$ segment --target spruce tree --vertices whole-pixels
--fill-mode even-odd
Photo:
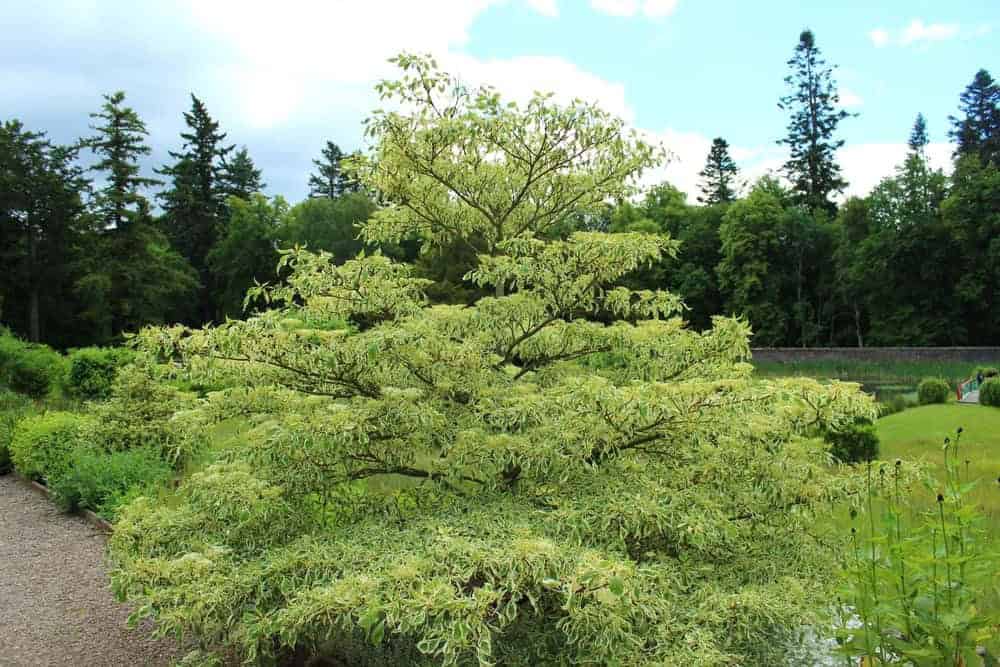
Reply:
[[[824,209],[832,213],[836,208],[829,198],[831,194],[843,191],[847,184],[841,176],[840,168],[835,159],[835,152],[845,141],[834,138],[839,122],[851,115],[838,107],[839,97],[833,75],[833,67],[826,65],[811,30],[805,30],[801,34],[793,56],[787,63],[793,72],[784,79],[792,91],[780,100],[778,107],[790,113],[786,137],[777,142],[788,147],[791,155],[782,168],[794,188],[798,201],[812,210]]]
[[[235,196],[248,201],[253,194],[261,191],[267,186],[262,180],[261,170],[256,167],[245,146],[234,153],[232,159],[226,162],[223,178],[223,189],[228,196]]]
[[[203,288],[201,303],[201,318],[206,321],[216,319],[217,309],[213,295],[213,284],[206,258],[218,239],[223,235],[228,213],[226,205],[227,189],[225,161],[233,146],[224,144],[227,134],[219,131],[219,123],[211,118],[203,102],[192,93],[192,108],[183,115],[189,131],[180,133],[183,143],[182,151],[169,153],[175,162],[158,172],[172,178],[172,187],[160,195],[165,214],[163,218],[165,230],[173,245],[199,274]]]
[[[323,197],[333,199],[346,193],[358,191],[358,184],[344,173],[342,162],[348,157],[333,141],[326,141],[326,147],[322,149],[322,159],[312,161],[316,168],[316,172],[310,175],[308,183],[310,190],[310,197]]]
[[[735,199],[734,182],[739,169],[729,154],[729,145],[723,138],[719,137],[713,140],[712,146],[708,155],[705,168],[699,173],[703,180],[701,188],[702,195],[698,197],[698,201],[709,205],[714,204],[731,202]]]
[[[911,153],[924,153],[925,149],[929,142],[925,119],[922,113],[918,113],[914,123],[908,143]]]
[[[960,117],[949,116],[952,126],[949,136],[957,142],[955,156],[977,155],[983,164],[1000,165],[1000,88],[987,70],[981,69],[976,74],[973,80],[960,96]]]
[[[99,159],[89,170],[106,174],[106,184],[96,195],[96,208],[106,227],[122,229],[134,222],[146,199],[140,192],[143,188],[159,185],[160,181],[140,175],[139,159],[152,151],[145,142],[148,132],[145,124],[131,107],[124,106],[125,92],[118,91],[103,96],[105,101],[99,112],[90,114],[90,118],[99,119],[99,124],[90,126],[97,134],[82,141],[82,145],[90,148]]]

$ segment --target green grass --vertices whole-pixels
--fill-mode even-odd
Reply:
[[[904,386],[915,386],[923,377],[941,377],[947,380],[953,385],[970,378],[975,368],[980,365],[1000,365],[996,363],[982,364],[953,361],[883,361],[873,362],[850,360],[815,360],[813,361],[779,362],[754,362],[757,374],[763,377],[805,376],[823,379],[840,379],[866,383],[885,385],[894,384]]]
[[[1000,408],[952,403],[941,405],[931,405],[913,408],[879,419],[876,426],[881,442],[880,458],[889,461],[899,458],[910,461],[921,461],[930,465],[936,477],[944,478],[942,445],[945,437],[954,438],[957,427],[963,427],[959,453],[960,461],[968,460],[968,475],[970,479],[980,479],[979,486],[971,493],[971,499],[979,505],[987,519],[991,534],[1000,538],[1000,485],[996,482],[1000,474]],[[919,489],[927,497],[919,502],[920,506],[931,507],[934,502],[933,493]]]

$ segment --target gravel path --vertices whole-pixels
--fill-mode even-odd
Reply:
[[[130,631],[125,625],[128,610],[114,600],[107,581],[104,557],[106,537],[81,519],[61,514],[45,497],[11,476],[0,476],[0,667],[96,667],[169,665],[181,655],[176,643],[169,640],[152,641],[148,624]]]

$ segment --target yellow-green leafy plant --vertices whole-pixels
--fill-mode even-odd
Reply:
[[[850,478],[831,475],[825,445],[814,435],[876,414],[873,402],[852,384],[799,379],[756,381],[749,363],[748,326],[740,319],[718,318],[704,334],[686,329],[675,295],[614,287],[622,275],[675,253],[676,243],[658,235],[574,233],[562,240],[543,240],[546,230],[574,208],[562,196],[590,206],[594,191],[620,192],[653,150],[621,139],[621,126],[583,108],[573,115],[542,96],[523,109],[497,103],[491,93],[453,115],[415,97],[381,131],[368,186],[397,173],[417,187],[371,223],[370,235],[415,228],[433,243],[451,226],[457,234],[493,235],[468,280],[501,294],[467,306],[429,305],[411,268],[374,254],[334,265],[329,256],[295,249],[282,256],[287,283],[253,290],[272,309],[215,327],[150,329],[138,335],[137,346],[211,383],[224,376],[227,388],[209,395],[193,411],[204,424],[240,416],[249,424],[245,442],[190,478],[165,502],[140,499],[123,510],[111,541],[114,589],[168,633],[199,637],[204,646],[233,645],[250,661],[314,653],[362,664],[755,664],[780,652],[782,640],[825,609],[835,564],[818,517],[855,485]],[[401,61],[421,73],[411,88],[450,89],[427,61]],[[603,136],[607,141],[569,150],[576,137]],[[616,363],[598,370],[583,360],[609,354]],[[552,187],[531,185],[536,168],[549,173]],[[433,158],[430,166],[409,152],[414,141]],[[463,142],[495,146],[478,158]],[[564,152],[552,163],[532,159],[535,153]],[[523,170],[492,167],[524,158]],[[367,643],[368,655],[344,655]]]
[[[926,667],[957,667],[982,663],[979,653],[994,637],[999,618],[989,603],[1000,591],[1000,551],[986,534],[984,516],[969,495],[981,480],[969,478],[969,447],[960,448],[962,429],[958,429],[954,440],[945,437],[943,452],[946,473],[943,480],[927,478],[924,492],[931,497],[931,509],[919,510],[921,494],[906,483],[903,462],[870,464],[861,512],[853,511],[850,543],[841,578],[840,599],[845,605],[838,636],[847,664],[904,664]]]

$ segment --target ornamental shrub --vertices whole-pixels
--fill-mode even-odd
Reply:
[[[830,453],[838,461],[842,463],[857,463],[877,459],[879,450],[879,439],[873,423],[866,419],[859,419],[838,429],[829,431],[824,436],[825,441],[830,445]]]
[[[105,348],[91,347],[75,350],[68,355],[68,369],[65,375],[64,388],[66,394],[74,398],[89,400],[99,400],[108,398],[111,394],[112,383],[119,369],[131,360],[133,353],[125,348]]]
[[[973,378],[977,377],[981,374],[984,379],[1000,376],[1000,371],[996,367],[988,366],[980,366],[975,368],[972,375]]]
[[[988,406],[1000,407],[1000,377],[993,377],[984,381],[979,390],[979,398],[980,404]]]
[[[60,379],[65,370],[65,361],[61,355],[47,346],[27,343],[16,338],[5,331],[0,331],[0,384],[4,384],[14,391],[38,398],[45,396]]]
[[[138,364],[122,368],[112,382],[110,400],[93,404],[90,413],[94,418],[89,439],[108,451],[121,451],[143,447],[151,447],[160,451],[163,458],[179,465],[190,458],[196,448],[202,443],[204,434],[184,427],[184,421],[176,417],[198,403],[193,395],[178,391],[168,383],[156,367],[149,364]]]
[[[32,404],[30,400],[24,396],[5,389],[0,389],[0,475],[9,472],[11,468],[11,463],[9,449],[17,423],[31,412]]]
[[[524,106],[502,104],[495,91],[463,88],[424,59],[401,55],[402,81],[381,83],[380,91],[403,102],[375,115],[368,126],[378,161],[360,164],[364,185],[387,200],[360,232],[373,245],[419,234],[425,248],[463,242],[483,250],[467,280],[488,296],[471,305],[430,305],[413,267],[374,253],[343,262],[298,248],[282,254],[282,283],[250,290],[269,309],[216,327],[145,329],[135,343],[154,358],[175,360],[194,380],[226,377],[225,387],[187,409],[205,424],[238,418],[248,425],[241,443],[163,500],[138,499],[122,509],[110,546],[114,590],[171,635],[196,636],[202,646],[230,645],[248,663],[342,655],[330,643],[344,636],[367,641],[375,650],[446,665],[663,665],[782,664],[784,640],[829,610],[837,558],[832,549],[831,504],[858,491],[856,474],[831,474],[817,428],[832,430],[875,414],[875,405],[856,385],[801,378],[757,380],[748,361],[750,326],[742,319],[718,317],[707,331],[689,331],[677,296],[619,286],[624,275],[675,256],[678,243],[654,233],[555,233],[568,218],[600,212],[610,197],[628,195],[630,178],[654,162],[655,151],[597,108],[578,101],[567,109],[540,95]],[[621,361],[598,372],[579,360],[604,351]],[[337,319],[350,321],[352,329],[329,329],[310,324]]]
[[[17,424],[10,448],[11,459],[16,470],[27,478],[43,481],[58,477],[68,470],[74,451],[83,444],[85,435],[91,422],[88,417],[68,412],[52,411],[23,419]]]
[[[61,474],[51,479],[50,486],[57,504],[66,511],[75,511],[82,508],[91,510],[109,521],[115,521],[118,510],[124,503],[138,495],[157,492],[158,487],[165,485],[172,477],[172,467],[160,458],[158,451],[151,448],[139,448],[126,451],[109,453],[90,447],[83,447],[74,451],[70,458],[70,466]]]
[[[951,390],[946,380],[939,378],[925,378],[918,384],[918,400],[921,405],[945,403],[951,391]]]

